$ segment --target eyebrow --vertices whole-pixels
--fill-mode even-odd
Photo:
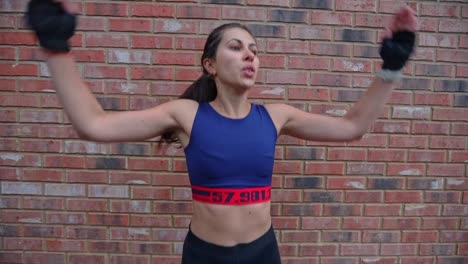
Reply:
[[[227,43],[232,42],[230,41],[235,41],[239,43],[239,44],[243,44],[241,40],[236,38],[232,38],[234,39],[230,39]],[[249,43],[248,47],[250,48],[253,47],[257,47],[256,43]]]

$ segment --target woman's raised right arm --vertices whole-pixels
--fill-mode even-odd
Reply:
[[[144,140],[160,135],[169,129],[177,129],[181,127],[182,113],[193,107],[193,103],[186,100],[175,100],[146,110],[136,111],[105,112],[99,103],[83,81],[78,71],[72,55],[69,54],[70,48],[68,41],[74,34],[76,23],[76,16],[71,9],[69,2],[62,0],[31,0],[28,5],[26,17],[29,24],[36,34],[40,44],[49,55],[47,61],[54,85],[60,100],[66,112],[74,127],[82,138],[94,141],[107,142]]]
[[[47,61],[57,95],[75,129],[81,138],[94,141],[105,142],[128,141],[143,140],[160,135],[169,129],[176,129],[180,127],[177,118],[177,114],[188,103],[184,100],[177,100],[165,103],[149,109],[137,111],[105,112],[101,106],[79,75],[73,57],[68,54],[55,54],[50,56]]]

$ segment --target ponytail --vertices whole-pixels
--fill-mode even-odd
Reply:
[[[213,101],[216,97],[217,93],[216,86],[215,82],[212,76],[204,73],[200,78],[193,82],[179,98],[180,99],[190,99],[201,103]]]
[[[205,73],[200,77],[189,86],[182,95],[179,96],[179,99],[190,99],[195,101],[199,103],[209,102],[213,101],[216,97],[217,93],[216,84],[212,76]],[[165,142],[169,143],[173,143],[178,141],[178,139],[173,131],[168,131],[162,135],[160,143]]]

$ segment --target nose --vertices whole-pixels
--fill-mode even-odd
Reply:
[[[250,61],[250,62],[254,60],[255,56],[255,55],[250,49],[246,49],[245,55],[244,56],[244,60],[249,61]]]

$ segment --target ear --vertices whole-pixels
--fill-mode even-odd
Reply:
[[[206,71],[211,75],[215,76],[216,74],[215,64],[214,60],[213,60],[209,58],[205,58],[203,61],[203,66]]]

